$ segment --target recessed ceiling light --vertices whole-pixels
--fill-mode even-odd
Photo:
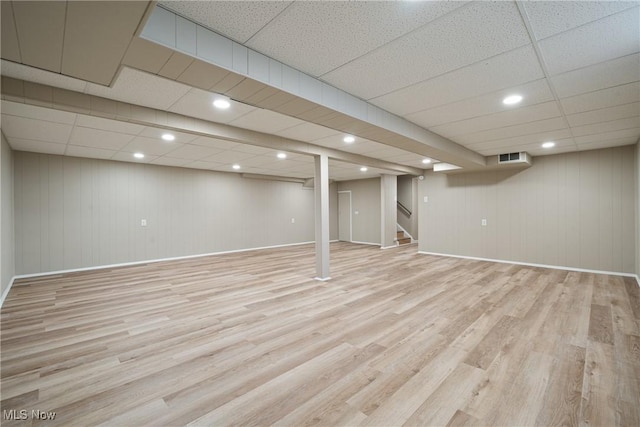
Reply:
[[[425,164],[430,164],[432,160],[427,158],[426,158],[422,160],[422,163]]]
[[[360,170],[361,172],[365,172],[369,169],[366,167],[361,167]]]
[[[520,95],[510,95],[503,99],[503,103],[506,105],[513,105],[518,103],[522,101],[523,97]]]
[[[555,146],[555,142],[549,141],[550,142],[546,142],[542,144],[542,147],[545,148],[551,148]]]
[[[166,133],[162,135],[161,138],[166,141],[171,141],[175,140],[175,136],[171,134],[167,133]]]
[[[231,105],[228,99],[222,97],[218,97],[220,98],[215,99],[213,103],[213,104],[216,108],[223,109],[228,109],[230,106]]]
[[[356,139],[352,136],[348,135],[343,138],[343,141],[346,143],[353,143],[355,140]]]
[[[137,152],[136,154],[135,152],[133,156],[138,159],[141,159],[145,157],[146,156],[142,153]]]
[[[235,164],[231,167],[235,170],[239,170],[240,169],[240,165],[236,164]]]
[[[277,156],[280,159],[286,159],[287,157],[286,153],[278,153]]]

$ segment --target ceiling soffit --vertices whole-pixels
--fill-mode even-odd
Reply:
[[[277,150],[308,155],[326,155],[332,159],[357,164],[365,164],[375,168],[383,169],[411,175],[421,175],[424,170],[357,154],[320,146],[279,136],[212,122],[152,108],[144,107],[63,89],[28,82],[3,76],[1,85],[2,99],[36,105],[43,105],[57,110],[113,119],[125,122],[188,133]]]
[[[158,64],[162,61],[147,57],[143,59],[128,54],[124,64],[201,88],[226,95],[237,101],[296,117],[348,133],[368,138],[398,148],[467,168],[485,167],[486,160],[483,156],[448,139],[427,130],[299,71],[261,54],[160,7],[155,7],[141,33],[141,39],[169,48],[153,50],[160,56],[169,58],[161,68]],[[171,64],[170,74],[162,69]],[[182,73],[175,69],[182,67]]]

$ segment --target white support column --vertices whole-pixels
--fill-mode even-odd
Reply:
[[[316,260],[316,280],[326,281],[330,279],[330,274],[329,221],[329,184],[328,157],[325,155],[314,156],[315,168],[314,188],[315,194],[315,238]]]
[[[397,227],[397,177],[394,175],[390,175],[382,174],[381,179],[381,248],[384,249],[396,246],[395,242]]]

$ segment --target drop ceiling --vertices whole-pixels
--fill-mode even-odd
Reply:
[[[158,5],[249,48],[448,139],[483,156],[524,150],[535,156],[632,144],[640,137],[640,2],[236,2],[160,1]],[[124,22],[120,32],[130,33],[131,42],[125,50],[120,40],[107,47],[91,38],[79,44],[82,34],[74,20],[63,23],[58,13],[43,28],[29,27],[24,18],[44,13],[35,2],[29,9],[17,2],[3,2],[2,75],[288,138],[412,167],[423,168],[424,153],[395,147],[384,141],[356,135],[356,143],[343,142],[344,131],[289,115],[235,101],[226,113],[210,109],[214,79],[217,91],[233,91],[244,80],[230,71],[214,76],[206,64],[178,52],[172,53],[137,37],[143,22]],[[242,172],[304,178],[313,175],[311,157],[293,153],[283,162],[275,157],[276,151],[180,132],[172,146],[158,139],[161,129],[38,106],[21,105],[5,98],[2,103],[2,129],[13,149],[135,162],[131,155],[136,151],[145,151],[145,163],[228,171],[232,162],[243,163]],[[111,81],[101,73],[99,81],[81,76],[96,72],[42,49],[42,37],[56,37],[56,47],[97,52],[105,50],[111,58],[118,56],[119,71]],[[333,161],[330,173],[333,179],[349,179],[395,172],[372,168],[362,174],[359,166]],[[124,12],[116,2],[97,2],[101,7],[72,8],[75,16],[92,23],[100,12],[114,17]],[[504,106],[502,99],[513,92],[524,96],[518,106]],[[129,8],[140,15],[154,3],[135,2]],[[540,147],[545,141],[557,142],[551,151]],[[61,35],[65,25],[76,25],[71,33]],[[61,2],[45,2],[59,13]],[[135,63],[153,64],[142,71]],[[261,89],[264,96],[278,94]]]

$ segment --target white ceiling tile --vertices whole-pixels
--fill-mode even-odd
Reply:
[[[339,131],[315,124],[311,123],[304,123],[282,131],[276,132],[277,135],[287,138],[297,140],[310,142],[325,138],[329,136],[342,135],[345,133]]]
[[[79,114],[76,124],[78,126],[127,134],[132,135],[137,135],[144,130],[144,126],[133,123],[126,122]]]
[[[183,167],[194,168],[192,169],[214,170],[221,171],[238,172],[233,170],[227,165],[225,165],[213,162],[209,162],[198,160],[199,161],[194,161],[187,164]]]
[[[287,159],[279,159],[274,155],[269,155],[255,156],[242,160],[242,165],[246,167],[260,167],[274,170],[287,168],[295,163]]]
[[[166,110],[191,89],[189,86],[161,77],[126,67],[124,67],[117,77],[112,87],[107,87],[91,83],[89,83],[86,89],[86,93],[120,101],[157,109]]]
[[[581,151],[594,149],[598,149],[615,147],[634,144],[637,142],[637,138],[633,137],[629,137],[625,138],[607,140],[603,140],[595,141],[587,143],[579,144],[578,147]]]
[[[548,131],[513,137],[502,139],[498,139],[466,145],[469,148],[475,151],[481,152],[483,150],[487,150],[500,149],[500,153],[506,151],[506,147],[512,146],[533,145],[539,145],[545,142],[552,141],[569,140],[572,136],[569,129],[559,129],[561,130]]]
[[[199,89],[193,88],[188,93],[183,96],[169,108],[169,111],[189,116],[220,123],[228,123],[256,109],[256,108],[239,102],[231,101],[231,107],[226,110],[222,110],[215,108],[212,104],[215,99],[216,94]]]
[[[595,143],[601,141],[623,140],[634,139],[637,141],[640,134],[640,128],[628,128],[630,129],[625,129],[602,133],[585,135],[586,136],[580,136],[575,138],[576,143],[580,146],[586,144]]]
[[[564,98],[584,93],[629,83],[635,82],[640,80],[640,54],[634,54],[565,73],[552,77],[551,80],[559,97]]]
[[[33,119],[2,114],[2,130],[8,138],[13,137],[25,139],[65,144],[68,140],[72,129],[71,125],[49,122]]]
[[[90,147],[114,150],[119,150],[129,143],[134,137],[133,135],[121,134],[119,133],[81,127],[75,127],[69,140],[69,144]]]
[[[202,160],[224,164],[229,164],[241,162],[247,159],[255,157],[254,154],[238,152],[229,150],[213,154],[205,158]]]
[[[632,7],[637,6],[637,2],[615,1],[528,1],[522,3],[526,11],[530,23],[534,32],[536,39],[540,40],[548,37],[600,19]]]
[[[640,102],[637,102],[628,104],[580,113],[569,115],[567,115],[567,119],[571,127],[582,126],[625,118],[640,117]]]
[[[566,129],[566,125],[563,119],[559,117],[550,119],[516,125],[469,134],[463,135],[456,137],[456,141],[466,145],[475,143],[521,136],[530,135],[542,132],[555,131]]]
[[[414,84],[528,44],[531,41],[514,2],[473,2],[446,15],[413,32],[344,65],[322,76],[322,79],[363,99],[370,99]]]
[[[191,143],[199,136],[184,132],[178,132],[174,130],[168,130],[159,128],[149,127],[145,127],[139,134],[139,136],[156,139],[163,142],[162,135],[167,134],[173,135],[175,139],[171,142],[182,144]]]
[[[160,5],[202,25],[241,43],[246,42],[258,31],[280,14],[292,2],[286,1],[217,1],[213,2],[197,1],[159,1]]]
[[[434,78],[387,94],[371,100],[373,104],[398,114],[404,115],[447,104],[507,88],[513,87],[544,78],[544,74],[540,66],[535,52],[531,46],[520,48]]]
[[[173,158],[165,156],[161,156],[154,159],[150,163],[159,165],[179,167],[187,164],[193,162],[189,159],[183,159]]]
[[[198,137],[189,143],[191,144],[203,146],[220,150],[226,150],[231,149],[238,146],[240,144],[238,143],[225,140],[208,137]]]
[[[470,119],[446,124],[430,128],[430,130],[436,133],[450,138],[454,138],[458,135],[462,135],[511,126],[558,117],[562,116],[561,115],[557,102],[553,101],[524,107],[518,107],[510,110]]]
[[[112,156],[112,160],[128,162],[137,163],[149,163],[158,157],[157,156],[149,155],[145,155],[145,157],[141,159],[134,157],[132,153],[126,152],[118,152]]]
[[[422,26],[431,21],[464,5],[464,2],[295,2],[249,41],[248,46],[311,75],[319,76]],[[301,37],[291,36],[294,34],[304,35]]]
[[[499,147],[500,146],[493,147],[489,147],[478,150],[481,154],[488,156],[502,154],[506,152],[526,152],[533,156],[536,155],[541,155],[556,154],[560,152],[575,151],[576,147],[574,140],[570,138],[554,140],[556,144],[552,149],[544,149],[541,142],[536,142],[521,144],[511,144],[507,146]]]
[[[640,101],[640,83],[632,83],[583,94],[572,97],[561,99],[561,103],[566,114],[572,114],[611,107]]]
[[[51,122],[62,124],[73,125],[75,122],[77,114],[73,113],[27,104],[26,104],[4,100],[1,102],[2,110],[2,114],[6,114],[20,117],[36,119]]]
[[[248,144],[238,144],[237,146],[233,148],[233,151],[235,151],[256,155],[261,155],[273,152],[271,151],[273,150],[259,146],[256,146]]]
[[[539,44],[544,60],[551,75],[553,75],[599,63],[638,52],[640,48],[640,29],[639,8],[633,8],[543,40]]]
[[[572,133],[577,137],[603,133],[627,129],[640,128],[640,116],[636,116],[628,118],[610,121],[598,123],[575,127],[572,127]]]
[[[284,130],[303,123],[303,121],[289,116],[268,110],[258,108],[228,123],[232,126],[253,130],[266,133],[273,133]]]
[[[98,148],[69,145],[68,145],[64,155],[78,157],[90,158],[105,159],[111,159],[117,152],[113,150],[107,150]]]
[[[521,94],[524,98],[522,102],[519,106],[523,107],[550,101],[554,99],[546,79],[541,79],[529,83],[452,103],[426,110],[406,116],[407,119],[423,127],[428,128],[438,125],[444,124],[486,115],[503,111],[511,110],[513,108],[503,104],[502,101],[506,96],[516,93]]]
[[[184,145],[173,141],[164,141],[160,139],[137,136],[120,150],[123,151],[132,153],[136,152],[140,152],[146,155],[150,155],[161,156],[171,152]]]
[[[24,151],[48,154],[55,154],[60,155],[64,154],[66,146],[65,144],[55,143],[40,141],[12,137],[7,139],[9,144],[14,150],[20,151]]]
[[[17,79],[56,87],[79,92],[83,92],[87,86],[87,82],[60,74],[51,72],[36,68],[4,60],[0,61],[0,68],[3,76],[11,77]]]
[[[185,145],[181,147],[174,150],[167,154],[170,157],[196,160],[200,160],[218,153],[221,151],[219,150],[207,147],[194,145]]]

